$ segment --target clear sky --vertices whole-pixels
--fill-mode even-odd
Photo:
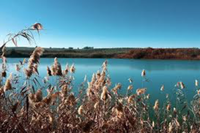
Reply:
[[[101,47],[200,47],[200,0],[0,0],[0,42],[2,43],[8,33],[12,32],[16,32],[36,22],[42,23],[45,29],[40,36],[36,38],[37,45],[45,47],[82,47],[86,46]],[[27,46],[26,42],[22,41],[20,46]],[[10,46],[14,46],[11,43]]]

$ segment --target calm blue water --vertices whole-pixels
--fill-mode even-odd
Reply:
[[[165,100],[165,95],[168,93],[172,101],[175,97],[173,93],[174,85],[179,81],[183,81],[186,87],[185,91],[187,99],[191,100],[194,94],[196,94],[196,89],[194,83],[195,79],[200,79],[200,61],[188,61],[166,60],[142,60],[120,59],[108,59],[108,69],[112,82],[112,87],[117,83],[121,83],[123,88],[122,88],[120,93],[125,94],[127,87],[130,83],[128,82],[128,78],[133,78],[133,84],[134,88],[133,92],[135,93],[135,90],[142,87],[148,87],[147,93],[149,93],[151,97],[150,101],[154,102],[157,99],[161,100]],[[71,59],[67,58],[65,59],[63,58],[58,60],[64,68],[67,62],[70,66],[74,62],[76,69],[76,71],[74,75],[75,79],[74,84],[74,89],[73,87],[74,92],[77,92],[79,86],[82,82],[86,74],[88,79],[91,80],[91,75],[97,71],[97,70],[101,70],[101,66],[105,59]],[[41,59],[39,67],[39,72],[41,77],[46,76],[46,67],[52,65],[54,58],[44,58],[46,59]],[[9,69],[10,73],[14,71],[14,65],[24,59],[16,58],[9,58],[8,61]],[[145,69],[147,74],[147,78],[149,79],[149,82],[142,84],[141,70]],[[160,91],[161,85],[165,85],[165,90],[162,92]]]

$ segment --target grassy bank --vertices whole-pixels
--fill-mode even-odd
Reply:
[[[113,48],[105,49],[107,48],[97,49],[76,49],[58,48],[44,48],[44,53],[42,57],[49,57],[70,58],[113,58],[120,54],[123,54],[132,49],[129,48]],[[9,47],[7,48],[6,49],[6,56],[9,57],[29,57],[30,55],[34,49],[35,48],[17,47]]]
[[[89,49],[77,49],[57,48],[44,48],[44,53],[42,57],[49,57],[70,58],[118,58],[139,59],[171,59],[192,60],[199,60],[200,58],[200,49],[194,48],[177,48],[169,49],[171,48],[164,49],[156,48],[109,48]],[[20,47],[9,47],[7,48],[6,49],[6,56],[9,57],[29,57],[30,53],[34,50],[34,48]]]

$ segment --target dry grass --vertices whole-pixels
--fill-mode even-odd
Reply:
[[[193,133],[200,132],[200,102],[199,85],[197,79],[195,82],[197,92],[190,104],[187,103],[187,99],[185,98],[184,89],[187,89],[183,82],[178,82],[175,88],[176,103],[174,106],[169,99],[169,94],[166,95],[166,101],[161,105],[158,99],[153,106],[149,101],[150,95],[146,93],[148,88],[142,87],[134,90],[132,79],[128,79],[131,84],[125,88],[127,88],[127,95],[120,95],[117,91],[123,87],[119,82],[114,88],[111,88],[111,81],[107,71],[108,62],[106,61],[103,63],[101,71],[94,73],[91,80],[85,78],[79,89],[79,94],[75,96],[72,90],[75,70],[75,65],[66,65],[66,68],[62,68],[57,58],[56,57],[51,67],[47,67],[47,75],[44,77],[40,77],[38,70],[40,58],[43,52],[43,48],[37,47],[31,55],[28,61],[24,60],[16,65],[16,71],[19,73],[24,75],[24,77],[20,77],[16,74],[6,74],[6,57],[2,55],[2,69],[0,91],[0,132],[30,132],[74,132],[72,133],[87,132],[99,133],[106,132],[117,133],[126,132],[177,132],[191,132]],[[145,70],[144,69],[141,74],[145,83],[147,79]],[[22,86],[17,85],[20,81],[24,82]],[[164,91],[164,86],[162,86],[160,91]],[[43,85],[38,81],[43,80]],[[50,82],[54,79],[54,83]]]
[[[175,132],[196,132],[200,131],[199,127],[200,113],[200,97],[199,93],[196,94],[190,105],[185,103],[183,90],[185,87],[182,82],[178,82],[176,90],[177,103],[180,107],[172,106],[171,102],[168,98],[167,94],[166,101],[161,108],[159,100],[156,100],[154,105],[151,105],[149,101],[149,96],[146,92],[147,88],[139,88],[134,91],[132,81],[127,88],[127,93],[125,96],[118,94],[118,90],[122,87],[120,83],[116,84],[114,88],[110,88],[112,84],[108,75],[107,66],[108,65],[107,61],[103,63],[102,70],[93,74],[91,81],[89,81],[86,78],[79,88],[79,93],[76,97],[72,92],[73,84],[73,74],[75,71],[75,65],[70,66],[68,65],[62,70],[61,66],[56,57],[51,68],[47,67],[47,74],[44,80],[44,85],[42,86],[37,82],[39,73],[33,69],[35,64],[39,65],[39,59],[42,53],[43,49],[39,47],[33,51],[28,62],[25,70],[30,69],[31,74],[24,73],[27,77],[24,82],[24,85],[18,88],[15,88],[16,80],[22,80],[14,74],[7,77],[0,77],[6,81],[1,84],[0,94],[0,131],[3,132],[96,132]],[[48,79],[54,79],[57,84],[53,85]],[[19,68],[24,68],[26,63],[22,63]],[[195,83],[198,93],[198,82],[196,79]],[[143,69],[141,76],[145,76]],[[23,73],[23,69],[17,70],[22,73]],[[36,85],[29,84],[34,81]],[[151,113],[153,110],[153,117]]]

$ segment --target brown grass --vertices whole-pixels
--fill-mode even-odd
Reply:
[[[119,82],[114,88],[110,88],[112,83],[108,74],[108,62],[106,61],[103,63],[101,71],[94,73],[91,80],[84,79],[83,83],[79,86],[79,94],[75,95],[72,90],[75,70],[75,65],[66,65],[66,68],[62,69],[60,63],[56,57],[52,66],[47,68],[47,76],[41,77],[37,70],[39,66],[40,57],[43,52],[43,48],[37,47],[30,56],[28,62],[22,61],[17,64],[17,73],[22,73],[28,78],[20,77],[16,74],[6,75],[6,58],[3,54],[2,67],[2,71],[0,89],[0,132],[20,132],[24,133],[49,132],[70,132],[76,133],[89,132],[96,133],[109,132],[113,133],[130,132],[139,132],[143,133],[150,132],[190,132],[195,133],[200,132],[200,93],[199,95],[200,89],[197,79],[195,82],[197,93],[189,105],[185,97],[184,90],[187,89],[183,82],[178,82],[175,90],[176,104],[170,104],[174,102],[169,100],[170,95],[166,94],[166,101],[161,104],[158,99],[153,106],[150,101],[150,95],[146,93],[148,88],[142,87],[134,90],[132,79],[128,79],[130,83],[129,86],[123,87]],[[118,94],[118,89],[127,88],[127,95]],[[147,79],[145,70],[143,70],[141,76],[145,79],[143,82]],[[18,86],[19,80],[24,82],[23,86]],[[34,29],[40,30],[42,26],[36,27]],[[41,86],[40,82],[41,78],[43,79],[43,83]],[[50,79],[54,80],[54,83],[50,82]],[[164,93],[163,89],[160,90]]]
[[[177,101],[182,108],[177,108],[171,104],[167,95],[166,104],[164,103],[162,108],[158,100],[156,100],[154,105],[150,105],[149,96],[146,92],[147,88],[140,88],[132,92],[133,86],[131,82],[126,91],[131,91],[124,95],[118,94],[117,91],[122,87],[119,82],[114,88],[110,88],[111,84],[110,78],[107,74],[107,61],[103,63],[101,72],[94,73],[91,80],[88,83],[88,87],[86,80],[80,85],[79,93],[76,97],[71,90],[73,86],[72,84],[73,78],[70,77],[75,71],[75,67],[73,64],[70,68],[67,64],[67,69],[73,69],[66,73],[66,67],[62,71],[57,58],[54,61],[52,69],[47,69],[47,77],[43,87],[36,88],[32,85],[28,85],[26,81],[33,82],[32,78],[39,73],[33,73],[23,82],[25,82],[24,86],[14,89],[15,83],[12,81],[16,80],[16,75],[12,75],[6,78],[6,82],[2,84],[0,94],[0,131],[3,132],[96,132],[173,132],[196,132],[200,131],[199,127],[200,113],[199,111],[200,107],[200,95],[196,94],[190,105],[185,106],[180,103],[183,101],[178,101],[183,96],[178,96],[183,93],[183,83],[179,82],[179,86],[177,86]],[[42,48],[37,48],[30,57],[28,64],[28,68],[34,64],[39,65],[39,56],[33,56],[36,54],[41,55]],[[47,79],[58,77],[58,85],[54,86]],[[194,81],[198,91],[198,81]],[[152,117],[151,111],[154,110],[154,117]],[[36,82],[37,86],[40,84]],[[44,94],[46,90],[47,95]],[[144,70],[142,76],[144,76]],[[27,76],[26,71],[25,74]]]

